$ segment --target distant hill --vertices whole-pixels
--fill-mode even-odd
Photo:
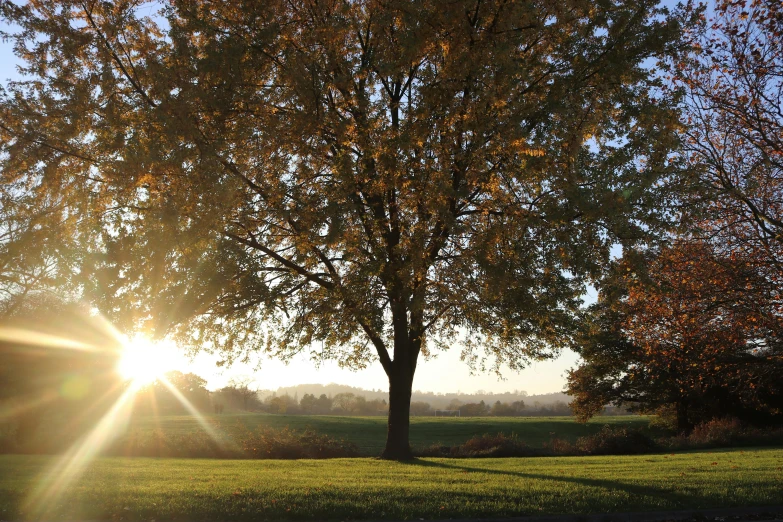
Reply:
[[[412,401],[421,401],[429,403],[433,408],[444,409],[457,400],[460,404],[483,402],[490,405],[498,401],[505,403],[523,400],[527,407],[546,406],[559,402],[570,403],[571,397],[563,393],[554,393],[534,395],[528,395],[526,391],[518,390],[513,392],[498,393],[484,392],[480,391],[472,394],[464,393],[441,393],[414,391],[412,395]],[[388,400],[388,391],[379,389],[371,390],[333,383],[328,385],[318,384],[303,384],[286,387],[281,387],[276,390],[263,390],[259,392],[262,398],[271,395],[287,395],[300,398],[306,394],[312,394],[317,397],[323,394],[332,397],[340,393],[352,393],[358,396],[364,396],[367,400],[378,399]]]

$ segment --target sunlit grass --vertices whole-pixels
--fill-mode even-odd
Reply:
[[[663,510],[780,504],[783,479],[783,449],[761,449],[646,456],[452,460],[426,459],[411,464],[364,459],[343,459],[323,461],[233,461],[181,459],[99,458],[89,464],[80,478],[68,486],[65,498],[45,506],[48,519],[201,520],[325,519],[330,520],[363,519],[460,518],[541,514]],[[24,520],[39,517],[41,512],[25,510],[25,500],[53,463],[50,457],[4,456],[0,458],[0,518]]]

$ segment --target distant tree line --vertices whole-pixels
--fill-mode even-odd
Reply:
[[[255,397],[252,403],[252,410],[276,414],[301,415],[357,415],[364,416],[388,414],[388,404],[386,398],[370,398],[351,392],[341,392],[332,396],[323,393],[318,396],[306,392],[299,400],[297,395],[292,396],[287,393],[266,395],[263,399]],[[564,401],[557,401],[546,403],[535,401],[527,404],[522,400],[507,402],[496,401],[492,404],[481,400],[477,402],[464,402],[453,398],[451,402],[442,407],[436,407],[425,401],[411,401],[411,416],[435,416],[437,410],[459,411],[461,417],[490,416],[504,417],[521,416],[571,416],[570,406]],[[213,401],[232,396],[233,391],[230,386],[213,393]],[[231,408],[241,410],[245,408],[236,408],[235,402]]]
[[[185,374],[175,371],[167,374],[166,379],[168,384],[154,383],[137,395],[136,408],[138,414],[186,412],[186,408],[176,395],[186,398],[199,411],[219,413],[248,411],[292,415],[354,415],[359,416],[388,415],[388,401],[382,397],[368,397],[360,392],[365,391],[372,396],[375,392],[354,388],[357,392],[344,391],[334,394],[304,393],[300,398],[298,393],[259,391],[253,389],[249,378],[231,380],[229,384],[213,392],[207,391],[205,379],[191,373]],[[474,395],[462,396],[468,400],[453,398],[446,404],[440,402],[436,406],[427,401],[416,400],[411,402],[411,415],[416,416],[435,416],[437,410],[459,411],[460,417],[494,416],[499,417],[528,416],[568,416],[572,414],[569,404],[562,400],[545,401],[531,400],[526,403],[524,400],[502,401],[469,400]],[[614,409],[614,413],[625,413],[623,409]],[[178,395],[171,391],[171,386],[178,390]]]

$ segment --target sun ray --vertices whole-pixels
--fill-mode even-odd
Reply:
[[[100,409],[105,405],[105,400],[116,394],[123,385],[123,383],[118,381],[113,384],[99,397],[91,401],[91,402],[87,407],[82,409],[79,413],[70,417],[69,422],[65,424],[64,429],[71,429],[78,426],[81,422],[83,420],[93,413]]]
[[[21,402],[8,404],[3,405],[0,409],[0,421],[8,419],[12,419],[27,412],[44,406],[60,398],[60,394],[56,392],[51,392],[43,394],[39,397]]]
[[[25,503],[25,511],[34,515],[36,519],[46,518],[49,508],[56,505],[66,491],[69,485],[81,475],[87,465],[117,437],[123,432],[125,426],[129,419],[133,403],[132,399],[139,389],[136,385],[131,384],[102,418],[91,432],[67,451],[52,469],[50,469],[29,496]]]
[[[41,332],[32,329],[2,326],[0,329],[0,342],[6,343],[17,346],[32,346],[44,348],[49,348],[69,350],[90,351],[98,351],[101,349],[94,345],[60,336]]]
[[[167,379],[164,376],[158,379],[186,409],[191,414],[210,437],[216,442],[220,444],[224,444],[224,439],[215,430],[213,426],[208,423],[204,417],[192,403]]]
[[[27,514],[37,519],[47,518],[52,508],[64,501],[68,489],[82,474],[90,463],[98,456],[105,453],[118,438],[126,434],[137,395],[148,386],[157,381],[195,418],[207,435],[220,445],[225,446],[227,442],[180,390],[166,378],[165,374],[181,365],[182,361],[172,343],[154,343],[140,336],[130,339],[122,334],[107,320],[98,314],[90,317],[88,334],[82,338],[76,330],[67,324],[56,330],[41,329],[27,325],[0,326],[0,342],[15,352],[25,355],[52,350],[68,350],[88,352],[104,352],[117,358],[117,363],[107,367],[106,377],[117,382],[84,408],[69,418],[66,428],[80,425],[99,411],[104,413],[90,430],[69,448],[42,477],[23,503],[23,508]],[[16,417],[28,410],[44,407],[61,398],[61,393],[53,391],[0,407],[0,419]],[[157,424],[159,415],[155,394],[151,393],[148,398],[153,401],[152,410]]]

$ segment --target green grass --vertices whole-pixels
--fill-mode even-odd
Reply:
[[[619,425],[636,428],[648,428],[649,418],[637,416],[618,416],[614,417],[596,417],[586,424],[579,424],[571,417],[531,417],[503,418],[489,417],[455,418],[411,417],[410,439],[413,447],[423,447],[438,444],[451,446],[461,444],[473,436],[488,433],[514,433],[531,447],[538,447],[555,437],[573,442],[579,437],[596,433],[605,424]],[[208,422],[219,424],[219,430],[230,435],[234,426],[243,425],[251,429],[261,426],[279,429],[286,427],[301,430],[309,427],[320,433],[347,440],[357,445],[362,453],[369,456],[379,455],[385,442],[387,423],[386,417],[357,417],[251,414],[226,414],[220,416],[206,415]],[[142,432],[159,428],[164,432],[178,434],[198,432],[202,430],[195,418],[187,415],[155,418],[149,417],[135,418],[128,429]]]
[[[0,456],[0,519],[39,519],[190,520],[419,519],[667,510],[779,504],[783,498],[783,448],[634,456],[507,459],[427,459],[408,464],[367,459],[264,461],[119,458],[101,458],[91,463],[81,476],[55,496],[30,496],[58,457],[28,456]]]

